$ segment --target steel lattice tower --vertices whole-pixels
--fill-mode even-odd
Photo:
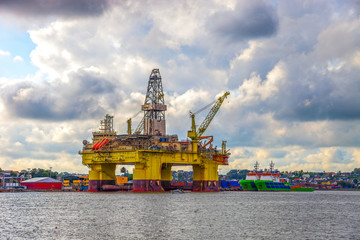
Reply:
[[[148,83],[147,92],[145,100],[144,105],[142,105],[142,109],[144,112],[144,134],[149,135],[158,135],[162,136],[166,135],[165,112],[168,109],[164,102],[164,95],[163,91],[161,75],[160,74],[159,69],[153,69],[150,75]]]

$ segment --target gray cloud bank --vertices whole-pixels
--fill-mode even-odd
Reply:
[[[8,110],[11,115],[23,118],[48,120],[55,121],[71,120],[81,118],[90,118],[102,115],[106,112],[99,103],[104,97],[111,101],[121,101],[119,95],[114,94],[115,86],[110,82],[100,77],[89,74],[81,70],[80,73],[70,75],[70,82],[62,82],[48,83],[45,85],[36,84],[31,82],[23,82],[7,87],[1,91],[1,95]]]
[[[111,1],[109,0],[44,0],[31,0],[27,1],[19,0],[0,0],[0,10],[9,11],[18,15],[25,17],[34,17],[54,15],[71,17],[80,16],[86,16],[99,15],[108,9]]]
[[[235,42],[247,40],[262,37],[268,37],[276,34],[279,25],[277,13],[275,7],[270,5],[263,1],[251,1],[247,3],[243,2],[239,2],[235,10],[229,10],[215,13],[210,19],[207,27],[221,38],[225,38],[231,42]]]

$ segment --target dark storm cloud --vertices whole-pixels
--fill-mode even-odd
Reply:
[[[221,38],[225,38],[232,42],[236,42],[255,38],[273,36],[277,31],[279,22],[275,8],[261,1],[250,2],[250,1],[243,5],[239,4],[234,11],[218,12],[211,17],[208,23],[209,29]]]
[[[360,120],[360,107],[352,99],[348,99],[345,97],[332,98],[329,96],[313,96],[309,102],[310,106],[307,106],[303,103],[308,100],[303,97],[297,98],[298,102],[291,105],[287,106],[275,114],[275,118],[286,120],[306,121],[329,120]]]
[[[21,16],[35,17],[42,16],[55,15],[72,17],[75,16],[84,16],[99,15],[103,13],[108,8],[110,4],[110,0],[26,0],[28,1],[20,0],[0,0],[0,10],[10,11]]]
[[[359,71],[355,68],[348,72],[344,70],[327,74],[315,72],[309,69],[306,71],[301,71],[303,64],[299,64],[292,63],[291,72],[288,78],[289,80],[286,85],[282,86],[277,99],[271,100],[269,108],[274,112],[275,118],[285,120],[306,121],[329,120],[360,120],[360,107],[359,102],[354,99],[360,99],[360,81],[358,77]]]
[[[3,89],[1,95],[6,105],[7,111],[12,115],[23,118],[47,120],[57,121],[75,119],[81,117],[82,119],[101,115],[105,113],[105,111],[99,100],[101,97],[114,92],[115,86],[107,80],[81,72],[71,76],[71,80],[67,83],[42,85],[37,85],[29,83],[21,83]]]
[[[315,80],[312,81],[310,85],[303,84],[301,80],[295,81],[295,76],[287,85],[279,87],[279,92],[275,97],[243,107],[244,112],[250,112],[254,111],[261,114],[268,113],[272,113],[275,119],[288,122],[299,121],[346,120],[344,121],[360,120],[360,108],[359,101],[355,101],[355,99],[360,99],[360,81],[356,78],[345,80],[350,82],[349,87],[344,87],[344,89],[340,89],[333,83],[331,79],[325,79],[321,80],[315,76],[313,76]]]

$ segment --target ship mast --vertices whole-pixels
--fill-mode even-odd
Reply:
[[[254,170],[256,173],[259,169],[259,165],[258,161],[256,161],[254,166]]]
[[[270,172],[273,172],[274,170],[274,165],[275,165],[271,160],[270,167]]]

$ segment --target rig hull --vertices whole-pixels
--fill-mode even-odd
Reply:
[[[132,192],[162,192],[164,191],[161,185],[161,180],[157,179],[159,180],[134,180],[133,183],[133,188]]]
[[[113,180],[89,180],[88,191],[94,192],[101,191],[103,190],[102,186],[107,185],[115,185],[115,181]]]
[[[89,191],[102,191],[102,185],[115,185],[116,180],[115,171],[117,165],[134,165],[133,176],[133,183],[132,192],[160,192],[167,191],[172,189],[171,184],[172,177],[171,170],[171,166],[192,166],[193,170],[193,184],[192,191],[197,192],[219,192],[218,169],[218,165],[227,165],[227,157],[225,154],[220,162],[219,153],[216,153],[216,160],[212,160],[210,153],[196,153],[189,151],[180,151],[148,150],[111,150],[104,152],[84,151],[80,153],[83,159],[83,164],[91,168],[89,176]]]

